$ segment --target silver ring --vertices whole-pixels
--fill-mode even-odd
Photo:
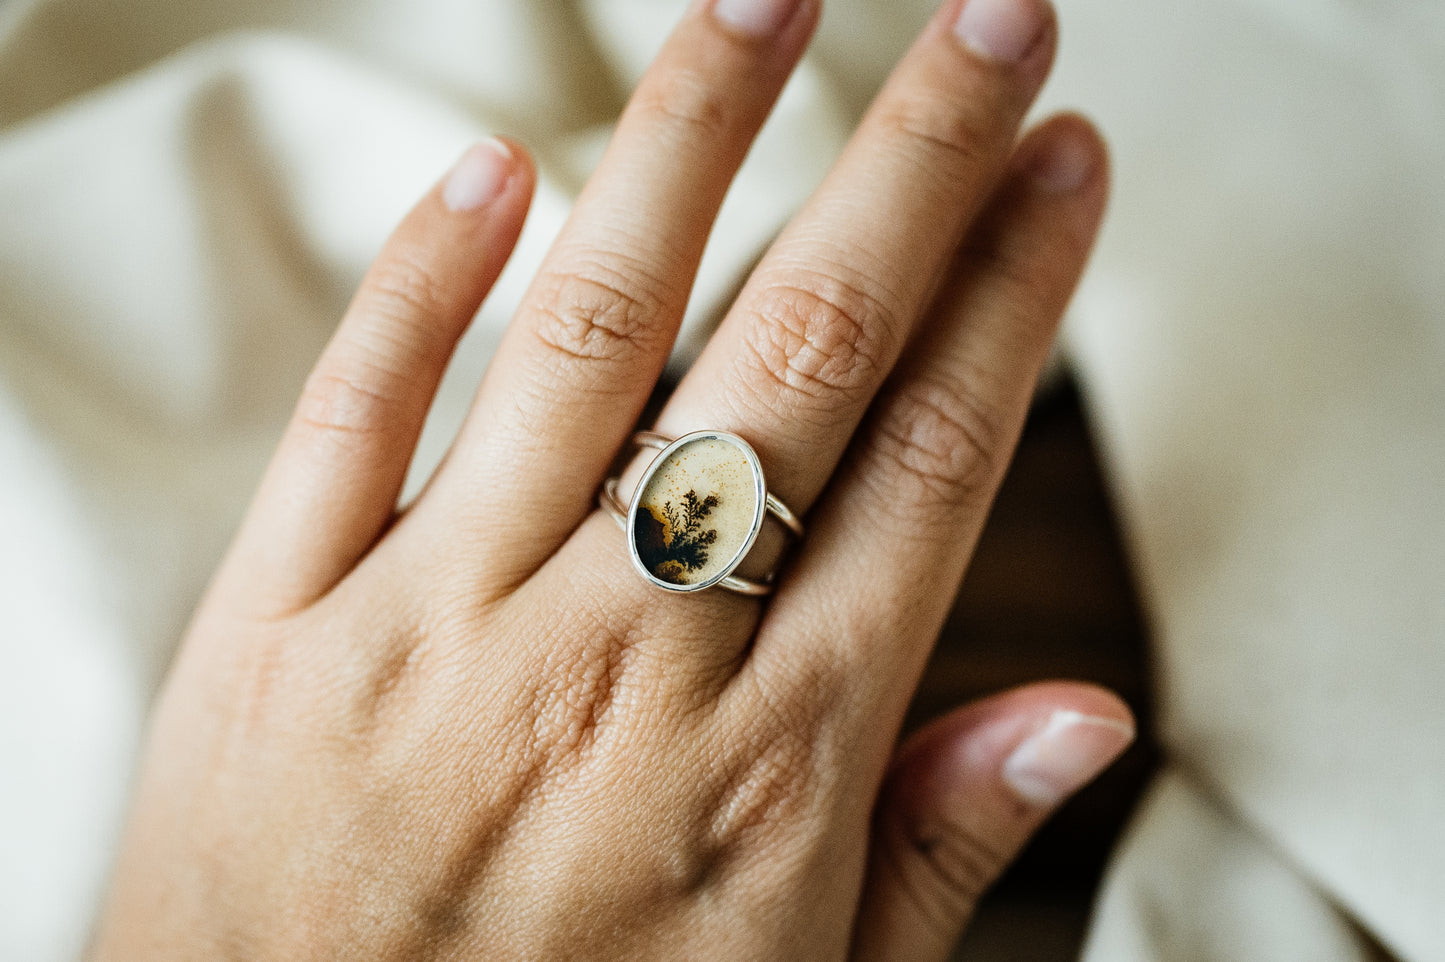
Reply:
[[[637,570],[652,584],[672,592],[694,592],[717,586],[749,596],[765,596],[773,591],[773,573],[759,582],[733,574],[750,552],[768,515],[776,518],[793,537],[801,540],[805,529],[795,514],[767,490],[761,463],[752,447],[737,435],[719,431],[697,431],[674,440],[647,430],[633,436],[634,444],[659,450],[640,478],[630,504],[624,505],[618,495],[619,477],[608,478],[598,495],[599,506],[614,518],[626,533],[630,556]]]

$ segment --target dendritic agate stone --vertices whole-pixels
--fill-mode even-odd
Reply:
[[[743,440],[727,433],[706,432],[689,435],[674,442],[657,457],[639,483],[638,494],[629,516],[629,533],[634,559],[653,581],[672,590],[696,590],[713,585],[732,572],[751,547],[762,525],[766,495],[761,468],[755,453]]]

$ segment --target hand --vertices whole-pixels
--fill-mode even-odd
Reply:
[[[640,85],[609,149],[523,302],[451,452],[415,505],[397,513],[398,492],[428,406],[453,346],[511,253],[535,180],[521,147],[494,141],[475,146],[405,220],[381,254],[313,374],[242,529],[198,612],[158,708],[135,806],[95,944],[96,959],[263,958],[944,959],[978,896],[1053,807],[1121,750],[1133,732],[1126,707],[1090,686],[1051,683],[1001,695],[944,718],[895,752],[898,728],[1016,440],[1034,381],[1101,217],[1106,189],[1104,148],[1084,120],[1058,117],[1016,144],[1017,126],[1050,65],[1055,27],[1040,0],[950,0],[901,63],[824,185],[778,239],[659,418],[658,431],[729,430],[754,444],[775,494],[808,518],[809,530],[767,602],[718,590],[675,596],[646,583],[631,566],[623,535],[593,499],[661,375],[716,208],[815,24],[817,0],[719,0],[694,4]]]

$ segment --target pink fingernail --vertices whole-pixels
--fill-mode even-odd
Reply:
[[[1093,171],[1095,164],[1094,151],[1081,138],[1080,134],[1071,130],[1060,130],[1038,149],[1034,155],[1027,160],[1029,172],[1034,182],[1046,190],[1056,193],[1068,193],[1077,190],[1087,182]]]
[[[800,0],[716,0],[713,7],[713,15],[727,27],[734,31],[750,37],[765,38],[777,34],[790,20],[800,4]]]
[[[1022,801],[1040,808],[1053,808],[1096,776],[1126,749],[1136,736],[1133,726],[1118,719],[1091,716],[1070,710],[1058,710],[1053,713],[1041,729],[1018,745],[1002,766],[1004,780]]]
[[[475,145],[466,151],[448,174],[443,190],[443,201],[452,212],[465,212],[475,210],[496,199],[500,196],[510,176],[514,161],[511,151],[500,140],[490,139]]]
[[[1047,0],[967,0],[955,24],[955,33],[966,47],[985,58],[1004,63],[1019,63],[1036,44],[1048,20]]]

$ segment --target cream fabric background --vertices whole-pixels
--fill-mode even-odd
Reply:
[[[1088,953],[1089,960],[1372,960],[1376,941],[1410,962],[1445,959],[1445,709],[1445,111],[1445,8],[1434,2],[1239,0],[1189,6],[1134,0],[1062,0],[1063,51],[1045,103],[1086,105],[1115,144],[1118,184],[1112,218],[1066,337],[1096,418],[1156,629],[1168,769],[1150,793],[1112,869]],[[416,466],[420,475],[438,458],[525,280],[598,152],[631,84],[681,7],[678,0],[355,0],[346,4],[273,0],[0,0],[0,655],[0,958],[41,962],[78,956],[119,824],[145,711],[196,597],[239,515],[305,373],[386,230],[471,138],[497,130],[519,137],[535,150],[545,178],[519,255],[469,336],[445,385]],[[684,364],[751,260],[824,170],[869,95],[929,9],[921,0],[830,0],[821,34],[728,201],[678,354]]]

